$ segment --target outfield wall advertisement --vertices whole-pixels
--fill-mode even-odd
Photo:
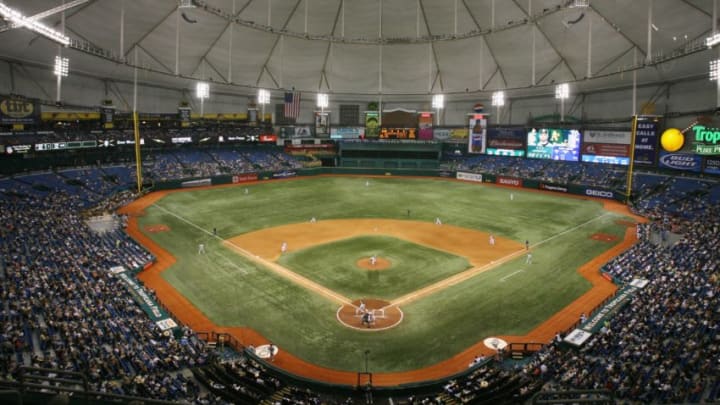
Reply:
[[[463,180],[477,182],[483,182],[483,178],[482,174],[477,173],[461,172],[457,172],[456,174],[456,178],[460,180]]]
[[[523,184],[522,179],[518,178],[502,176],[497,176],[496,179],[496,184],[514,187],[522,187]]]

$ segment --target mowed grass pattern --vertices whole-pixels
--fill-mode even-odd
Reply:
[[[337,369],[358,370],[365,350],[370,350],[371,372],[400,371],[427,366],[448,358],[488,336],[526,333],[588,290],[590,284],[575,271],[578,267],[613,245],[589,239],[593,233],[605,233],[623,237],[626,228],[615,223],[622,215],[605,212],[599,202],[514,190],[514,201],[509,200],[510,190],[476,184],[427,179],[371,178],[369,187],[365,187],[365,178],[339,177],[321,177],[249,185],[247,195],[244,186],[174,193],[162,199],[140,219],[140,225],[167,224],[172,231],[148,235],[174,255],[179,261],[162,275],[212,320],[220,325],[240,325],[254,328],[285,350],[313,363]],[[552,238],[533,249],[533,265],[527,266],[521,257],[459,284],[403,306],[405,317],[400,327],[377,333],[359,333],[340,325],[335,318],[337,305],[250,262],[224,247],[211,233],[215,226],[221,239],[249,231],[308,220],[313,216],[322,219],[368,217],[405,219],[409,208],[411,219],[431,221],[440,216],[445,223],[486,231],[522,242],[527,239],[533,244]],[[206,244],[207,255],[197,255],[198,243]]]
[[[279,261],[283,266],[351,299],[366,298],[376,298],[390,300],[451,276],[470,267],[468,261],[461,257],[391,237],[370,236],[352,238],[305,249],[282,256]],[[384,270],[366,270],[357,266],[357,260],[365,260],[374,254],[390,261],[391,267]]]

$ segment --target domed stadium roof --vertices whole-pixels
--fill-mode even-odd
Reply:
[[[140,81],[181,88],[190,86],[190,80],[208,80],[228,91],[251,95],[257,87],[354,94],[418,95],[432,93],[473,93],[503,89],[530,94],[556,82],[575,81],[580,88],[597,89],[630,85],[632,67],[638,68],[638,82],[657,82],[707,74],[709,58],[705,40],[712,32],[713,0],[702,0],[235,0],[66,0],[65,25],[73,50],[63,51],[71,60],[71,70],[102,78],[132,80],[134,63],[143,68]],[[25,28],[11,28],[7,20],[0,45],[0,56],[8,60],[52,67],[57,45]],[[5,0],[5,4],[30,17],[61,5],[61,0]],[[52,13],[40,21],[60,31],[62,13]]]

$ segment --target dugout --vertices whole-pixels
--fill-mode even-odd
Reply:
[[[442,152],[442,143],[427,141],[413,141],[387,140],[385,141],[361,141],[355,142],[345,141],[338,143],[338,162],[340,167],[355,168],[400,169],[438,169]]]

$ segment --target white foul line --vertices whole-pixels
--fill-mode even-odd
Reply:
[[[503,282],[506,280],[506,279],[511,277],[516,274],[523,272],[525,271],[521,269],[522,270],[518,270],[510,274],[503,277],[498,281]]]

